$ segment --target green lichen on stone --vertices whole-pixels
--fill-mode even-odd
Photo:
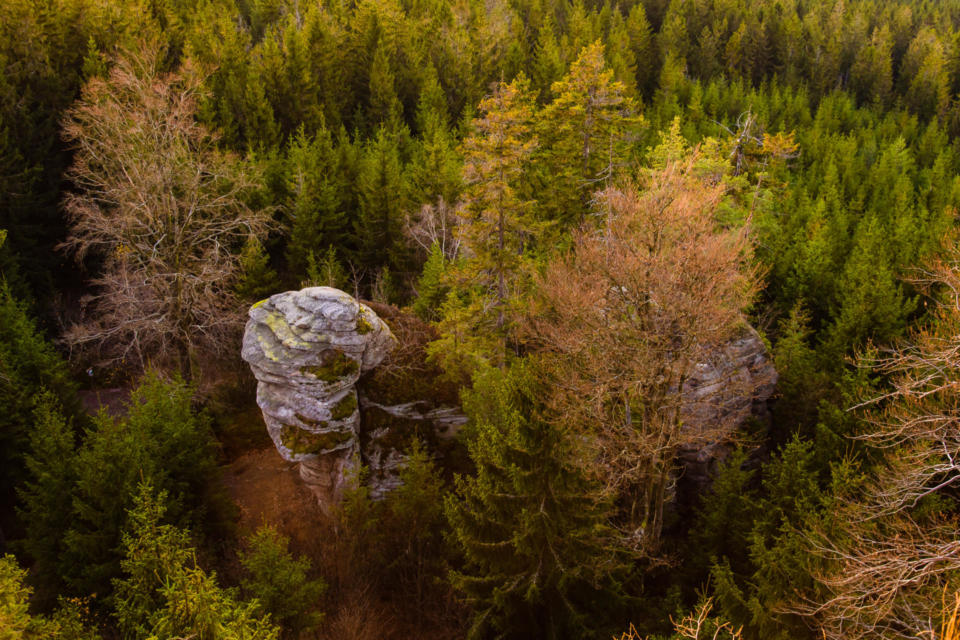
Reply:
[[[273,347],[269,340],[265,336],[258,332],[257,331],[256,337],[263,353],[266,357],[272,361],[277,362],[281,361],[278,355],[274,350]]]
[[[328,427],[328,423],[325,421],[313,419],[296,412],[295,416],[298,420],[309,427],[314,428],[323,429]]]
[[[296,335],[292,330],[282,314],[274,312],[268,312],[262,320],[278,340],[285,346],[289,348],[310,348],[310,344],[300,339]]]
[[[353,415],[357,408],[357,402],[356,393],[350,392],[341,399],[331,410],[331,418],[334,420],[343,420]]]
[[[321,364],[301,367],[299,371],[304,375],[310,375],[324,382],[332,383],[356,375],[359,370],[358,362],[341,351],[329,350],[323,354]]]
[[[315,433],[302,429],[294,425],[284,425],[280,435],[281,443],[294,454],[316,454],[334,449],[348,442],[354,435],[348,431],[338,431]]]
[[[269,298],[268,298],[260,300],[252,305],[251,309],[255,309],[261,306],[269,300]]]
[[[360,335],[365,335],[369,333],[373,330],[373,326],[371,324],[366,318],[362,308],[358,315],[357,319],[356,328],[356,332]]]

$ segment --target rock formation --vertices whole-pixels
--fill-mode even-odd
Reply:
[[[258,383],[257,397],[268,431],[281,455],[288,461],[300,463],[301,476],[322,503],[337,500],[359,454],[360,417],[356,383],[362,373],[378,365],[396,345],[396,340],[387,325],[368,307],[342,291],[327,287],[312,287],[278,294],[251,307],[243,340],[242,357],[249,363]]]
[[[778,377],[764,341],[752,327],[745,325],[739,335],[728,343],[708,360],[695,366],[684,386],[681,414],[685,427],[730,436],[751,418],[765,422],[769,419],[768,402],[774,391]],[[722,438],[681,450],[680,454],[686,480],[698,488],[709,482],[714,463],[725,458],[730,448],[728,440]]]
[[[426,357],[426,345],[437,338],[435,330],[426,323],[389,305],[363,304],[341,291],[324,286],[274,295],[250,308],[242,354],[258,380],[257,400],[274,443],[285,460],[300,463],[300,474],[323,504],[337,500],[358,459],[368,466],[371,496],[378,498],[399,485],[399,474],[408,447],[415,437],[425,442],[432,454],[444,457],[449,465],[458,453],[453,437],[466,420],[458,406],[458,391]],[[706,361],[695,365],[684,385],[682,415],[686,428],[702,430],[705,438],[694,447],[681,450],[683,492],[698,493],[710,478],[713,466],[729,452],[728,437],[751,417],[764,420],[777,377],[765,345],[755,330],[745,325],[741,333]]]

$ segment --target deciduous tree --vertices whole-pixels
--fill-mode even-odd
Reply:
[[[71,223],[70,236],[62,246],[81,259],[93,253],[102,263],[92,282],[95,292],[87,301],[86,320],[67,331],[66,338],[74,346],[93,346],[103,362],[123,361],[143,368],[148,361],[174,366],[189,377],[193,357],[224,353],[234,343],[228,338],[243,319],[231,286],[240,273],[239,252],[249,235],[261,236],[269,226],[269,213],[250,209],[243,199],[254,183],[252,169],[233,156],[217,150],[215,137],[195,120],[201,77],[190,67],[171,74],[161,73],[162,48],[145,43],[140,53],[129,52],[117,59],[107,79],[91,78],[64,120],[64,135],[75,149],[74,162],[67,174],[76,188],[63,202]]]
[[[530,319],[532,338],[554,366],[550,400],[554,413],[573,427],[593,435],[598,445],[595,469],[608,487],[621,497],[626,534],[639,546],[657,547],[663,522],[663,510],[679,447],[716,439],[729,425],[696,423],[682,409],[682,399],[690,373],[697,363],[706,362],[741,329],[743,313],[758,286],[757,268],[752,265],[748,228],[723,228],[715,217],[724,195],[723,183],[713,183],[713,172],[699,176],[697,154],[650,173],[640,184],[630,181],[599,195],[606,218],[601,229],[587,227],[576,236],[574,250],[550,264],[539,283],[540,305]]]

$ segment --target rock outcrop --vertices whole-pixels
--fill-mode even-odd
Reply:
[[[746,324],[739,334],[708,360],[696,365],[685,383],[681,413],[685,428],[711,432],[713,437],[697,446],[683,449],[680,453],[686,479],[696,490],[709,482],[715,463],[725,458],[730,449],[728,437],[750,419],[766,422],[769,417],[768,403],[774,392],[778,376],[766,346],[759,334]]]
[[[257,399],[270,435],[283,459],[300,463],[301,476],[323,503],[337,500],[359,454],[360,432],[359,402],[355,386],[361,374],[378,365],[396,345],[396,340],[387,325],[368,307],[342,291],[327,287],[312,287],[273,295],[251,307],[243,340],[242,357],[249,363],[258,382]]]
[[[458,406],[458,390],[426,356],[426,346],[438,336],[430,325],[389,305],[363,304],[341,291],[323,286],[274,295],[250,308],[242,352],[258,381],[257,400],[274,443],[284,460],[300,463],[300,474],[324,505],[338,499],[357,460],[368,466],[371,495],[377,499],[399,485],[399,475],[409,446],[415,438],[425,443],[432,454],[445,458],[446,466],[455,466],[462,453],[452,438],[467,419]],[[708,359],[695,366],[684,383],[682,417],[686,428],[700,430],[704,439],[679,453],[683,468],[680,491],[698,493],[709,481],[715,464],[729,453],[729,437],[751,417],[764,421],[777,376],[766,347],[758,333],[745,325],[740,334]]]

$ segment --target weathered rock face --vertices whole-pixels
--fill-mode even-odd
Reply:
[[[301,476],[322,501],[337,500],[359,452],[360,418],[356,383],[360,375],[378,365],[396,345],[396,340],[387,325],[369,308],[342,291],[327,287],[312,287],[274,295],[251,307],[243,341],[242,356],[249,364],[258,382],[257,399],[269,432],[280,454],[287,460],[300,463]]]
[[[750,418],[766,421],[768,417],[768,402],[774,392],[778,376],[765,344],[753,327],[744,326],[740,334],[709,360],[696,365],[685,384],[683,393],[682,418],[687,428],[709,431],[713,434],[730,435]],[[687,481],[699,487],[709,482],[712,466],[729,452],[729,444],[725,438],[713,438],[700,446],[683,449],[680,455]]]

